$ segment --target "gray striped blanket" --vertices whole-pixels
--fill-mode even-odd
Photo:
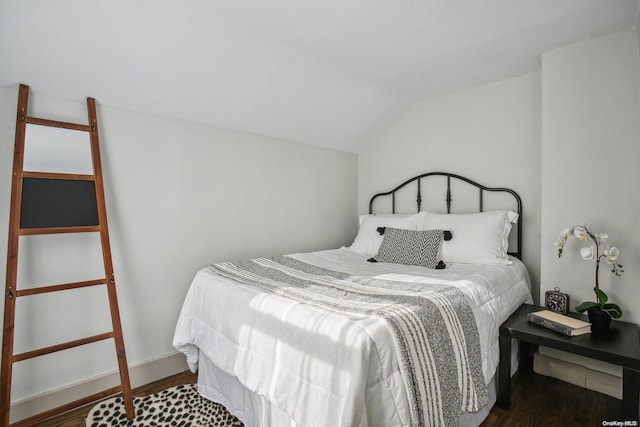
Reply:
[[[411,412],[411,421],[414,426],[457,426],[460,413],[476,411],[487,403],[487,391],[482,370],[481,353],[477,326],[466,296],[454,287],[442,284],[436,285],[384,280],[327,270],[286,256],[217,263],[210,266],[216,273],[267,292],[280,295],[359,318],[375,316],[384,320],[392,331]]]

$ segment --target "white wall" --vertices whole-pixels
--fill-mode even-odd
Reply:
[[[621,249],[620,263],[624,265],[625,272],[621,278],[614,277],[606,268],[600,274],[602,287],[611,301],[620,305],[624,313],[623,320],[640,322],[640,309],[637,304],[640,291],[638,280],[640,275],[640,196],[637,185],[640,180],[640,64],[637,35],[633,28],[607,36],[589,40],[547,53],[542,58],[542,190],[541,291],[558,286],[571,295],[572,307],[586,300],[593,301],[594,264],[582,260],[578,253],[581,246],[573,239],[561,259],[557,258],[553,245],[561,229],[573,224],[585,222],[597,232],[608,233],[610,243]]]
[[[131,365],[172,353],[172,335],[183,298],[197,268],[219,260],[334,248],[348,243],[355,233],[357,208],[357,157],[351,154],[237,132],[101,106],[97,99],[108,215],[113,256],[128,361]],[[16,352],[104,331],[110,327],[105,297],[99,290],[81,290],[64,296],[26,297],[17,301]],[[12,401],[117,369],[111,341],[15,364]],[[20,281],[27,283],[69,278],[76,272],[90,274],[101,263],[100,253],[89,249],[96,240],[84,235],[21,240]],[[5,276],[9,202],[18,85],[0,90],[0,241],[1,276]],[[31,88],[30,115],[76,122],[86,122],[86,103],[38,96],[37,88]],[[57,307],[44,303],[40,298],[52,298]],[[65,326],[56,326],[57,320],[71,322]]]
[[[375,193],[387,190],[416,174],[434,170],[457,172],[484,184],[509,186],[519,192],[524,201],[524,260],[531,274],[534,301],[544,301],[544,292],[557,286],[571,295],[572,308],[584,301],[593,299],[594,265],[580,259],[577,241],[571,241],[562,259],[558,259],[554,245],[560,231],[572,224],[587,222],[598,232],[608,232],[611,243],[619,247],[625,271],[621,278],[616,278],[605,268],[601,275],[601,283],[612,301],[618,303],[624,311],[623,320],[640,323],[638,279],[640,272],[640,193],[637,188],[640,175],[640,27],[585,41],[543,54],[541,72],[419,102],[410,107],[372,141],[359,157],[359,212],[367,212],[369,198]]]
[[[417,174],[434,170],[456,172],[489,186],[510,186],[522,196],[524,209],[524,260],[531,272],[535,299],[556,285],[571,294],[573,305],[591,297],[592,274],[574,250],[558,261],[553,244],[561,228],[583,220],[603,232],[623,251],[620,260],[626,270],[621,279],[603,274],[603,285],[612,299],[623,307],[625,320],[640,322],[640,311],[632,305],[638,298],[640,224],[637,161],[640,157],[640,64],[637,32],[628,30],[543,54],[542,71],[419,102],[400,115],[356,157],[349,154],[100,106],[101,136],[111,237],[129,363],[136,363],[171,352],[171,336],[181,301],[196,268],[221,259],[336,247],[348,243],[355,233],[355,214],[367,212],[369,197]],[[51,361],[53,369],[26,367],[14,377],[14,399],[116,368],[110,353],[101,349],[90,356],[75,354]],[[17,87],[0,90],[0,224],[7,224]],[[84,327],[98,329],[107,321],[103,309],[87,304],[84,295],[59,301],[72,307],[39,316],[20,315],[27,327],[42,317],[46,332],[36,337],[29,329],[19,332],[18,347],[81,332],[80,323],[64,329],[51,327],[45,316],[63,317],[78,305],[86,311]],[[74,121],[85,118],[84,103],[39,97],[36,89],[31,101],[35,115]],[[36,278],[49,276],[49,264],[58,264],[62,255],[22,267],[21,271]],[[94,263],[94,255],[84,252],[66,258],[80,258],[83,268]],[[0,229],[0,259],[6,259],[6,230]],[[35,244],[28,244],[28,254],[36,253]]]
[[[538,291],[540,243],[540,74],[533,73],[487,85],[422,101],[410,107],[382,132],[359,154],[359,211],[366,214],[370,197],[376,193],[389,190],[409,178],[424,172],[441,171],[457,173],[487,186],[502,186],[514,189],[523,199],[523,247],[524,260],[531,273],[535,297]],[[444,194],[441,201],[444,207]]]
[[[640,49],[640,12],[639,10],[638,16],[636,20],[636,23],[635,27],[637,35],[638,41],[639,51]]]
[[[521,194],[524,207],[524,259],[532,276],[533,298],[543,302],[545,291],[557,286],[571,295],[573,307],[583,301],[593,299],[593,267],[580,259],[576,242],[571,242],[562,259],[558,259],[553,245],[561,229],[573,224],[585,222],[610,235],[610,241],[621,249],[625,272],[622,278],[616,278],[605,269],[601,274],[602,284],[612,300],[622,306],[625,320],[640,322],[640,310],[634,304],[638,297],[637,279],[640,272],[640,196],[636,187],[640,177],[640,83],[638,33],[632,29],[575,44],[543,55],[541,72],[422,101],[410,107],[372,141],[359,157],[359,212],[366,212],[369,198],[377,192],[389,190],[404,180],[422,172],[438,170],[460,173],[486,185],[510,186]]]

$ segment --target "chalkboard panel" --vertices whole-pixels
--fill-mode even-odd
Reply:
[[[20,227],[24,229],[30,228],[69,227],[82,226],[94,226],[99,225],[95,187],[95,183],[91,181],[79,180],[68,180],[33,178],[23,178],[21,217]]]

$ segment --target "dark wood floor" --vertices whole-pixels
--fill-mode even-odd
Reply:
[[[482,423],[481,427],[515,426],[526,427],[558,427],[563,426],[590,427],[602,426],[604,420],[622,420],[622,401],[604,394],[578,387],[562,381],[533,373],[523,373],[517,372],[512,379],[512,392],[510,409],[507,411],[494,406],[486,420]]]
[[[566,427],[571,426],[590,427],[602,426],[604,420],[621,421],[622,404],[620,400],[557,380],[532,373],[517,373],[512,379],[512,392],[511,407],[509,411],[494,407],[481,427],[515,426],[522,427]],[[92,404],[38,424],[41,427],[84,427],[86,417]],[[134,390],[134,396],[144,396],[178,384],[195,382],[196,375],[186,372]]]

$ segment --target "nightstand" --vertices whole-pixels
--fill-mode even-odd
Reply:
[[[542,345],[575,354],[623,366],[623,410],[622,419],[632,421],[638,421],[640,401],[640,342],[638,326],[633,323],[612,320],[610,332],[605,336],[590,334],[570,337],[527,321],[527,313],[546,309],[538,306],[523,304],[500,326],[499,335],[500,359],[498,373],[498,389],[497,406],[506,409],[510,407],[511,377],[511,347],[512,339],[519,339],[520,349],[519,371],[531,371],[533,364],[533,351],[535,346]],[[585,320],[585,317],[573,313],[572,316]]]

